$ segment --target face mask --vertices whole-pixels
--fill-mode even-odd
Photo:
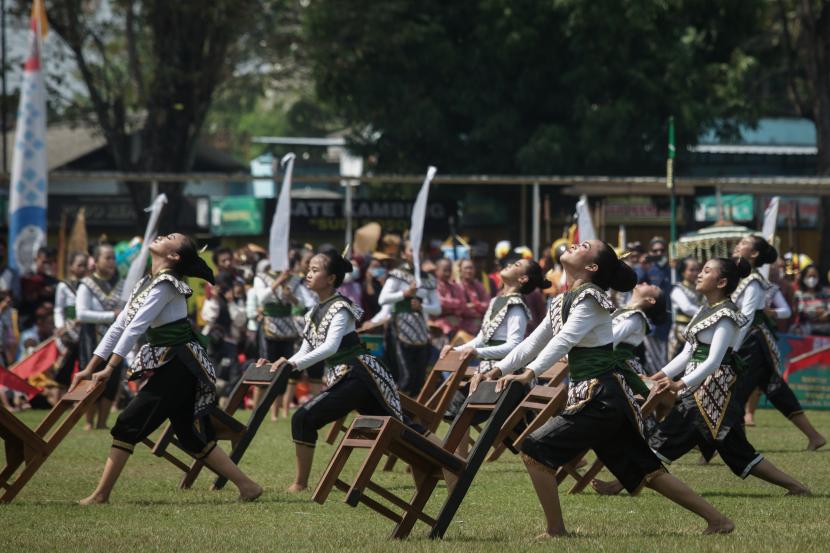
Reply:
[[[374,279],[379,279],[383,278],[386,274],[386,269],[382,267],[375,267],[370,270],[370,273]]]
[[[816,277],[806,277],[804,280],[804,284],[809,288],[811,289],[815,288],[818,284],[818,278]]]

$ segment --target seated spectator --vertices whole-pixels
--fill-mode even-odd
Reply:
[[[34,315],[34,325],[20,333],[18,359],[19,360],[30,354],[39,344],[53,337],[55,330],[53,305],[47,302],[42,304],[36,308]]]
[[[441,329],[444,335],[450,339],[459,329],[462,316],[467,308],[463,289],[452,280],[452,262],[448,259],[442,258],[435,263],[435,274],[437,281],[437,291],[441,306],[441,312],[439,316],[431,318],[432,324]]]
[[[481,326],[483,316],[487,310],[491,296],[487,292],[477,273],[474,262],[468,259],[459,261],[459,285],[464,294],[465,304],[461,314],[461,320],[459,324],[459,328],[473,336],[477,334]]]
[[[34,325],[33,319],[35,311],[41,303],[48,302],[54,304],[56,290],[59,280],[55,277],[56,271],[56,260],[57,252],[55,248],[43,246],[39,249],[36,255],[33,273],[24,275],[21,279],[22,300],[20,304],[19,313],[22,328]]]

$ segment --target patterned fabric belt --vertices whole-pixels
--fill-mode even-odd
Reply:
[[[596,347],[575,347],[571,349],[568,355],[569,374],[572,382],[578,382],[595,378],[615,370],[621,373],[633,391],[647,397],[649,390],[640,377],[629,368],[625,361],[631,357],[631,353],[624,350],[614,350],[612,344]]]
[[[411,303],[411,299],[405,299],[399,302],[398,302],[393,305],[393,313],[411,313],[413,312]]]
[[[203,347],[207,348],[209,342],[207,337],[201,334],[195,333],[188,319],[184,318],[158,327],[148,329],[146,334],[149,345],[153,347],[171,347],[186,344],[194,340],[198,341]]]
[[[76,308],[75,304],[70,306],[65,306],[63,310],[64,317],[67,321],[76,319]]]
[[[273,303],[267,303],[263,305],[263,312],[265,316],[272,317],[287,317],[292,315],[293,306],[289,304],[277,303],[271,302]]]
[[[728,364],[739,374],[743,373],[747,366],[745,360],[730,347],[725,354],[720,364]],[[698,343],[692,354],[692,360],[699,363],[705,361],[709,354],[711,348],[711,344],[702,343]]]

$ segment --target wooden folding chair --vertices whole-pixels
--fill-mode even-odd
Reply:
[[[10,502],[27,483],[90,407],[104,391],[105,383],[101,381],[95,385],[90,381],[82,381],[73,390],[62,397],[36,429],[32,430],[4,407],[0,406],[0,438],[4,440],[6,464],[0,473],[0,488],[6,490],[0,498],[1,503]],[[13,481],[12,478],[22,465],[23,469]]]
[[[289,376],[289,371],[284,369],[271,373],[269,364],[258,367],[251,363],[231,393],[228,403],[224,410],[217,407],[209,414],[216,433],[216,440],[227,440],[231,442],[230,459],[238,465],[247,450],[280,390],[284,390]],[[151,450],[154,455],[164,458],[185,473],[179,485],[181,489],[189,489],[205,466],[204,461],[196,459],[185,461],[174,455],[167,449],[171,443],[187,454],[175,436],[172,426],[168,424],[156,443],[148,438],[143,441]],[[263,390],[259,404],[254,407],[246,423],[239,422],[234,416],[243,403],[245,397],[251,388],[258,388]],[[218,475],[210,489],[219,490],[227,483],[227,479]]]
[[[392,417],[359,416],[354,421],[336,450],[312,497],[314,501],[323,504],[334,487],[346,493],[345,502],[352,506],[362,503],[396,523],[390,537],[402,539],[407,538],[418,519],[430,526],[430,538],[442,538],[452,520],[505,420],[521,399],[523,394],[521,384],[514,382],[499,394],[495,394],[495,382],[485,382],[466,401],[461,412],[452,425],[444,441],[439,443],[418,433]],[[394,455],[410,467],[415,483],[416,491],[410,499],[404,499],[371,480],[383,455]],[[481,434],[467,457],[458,456],[455,452],[477,412],[484,410],[491,414]],[[351,453],[358,448],[369,451],[351,485],[340,479],[340,475]],[[448,495],[435,519],[423,510],[438,483],[442,479],[447,481]],[[366,493],[371,492],[380,499],[386,501],[391,507]]]
[[[563,409],[567,400],[567,386],[564,382],[569,367],[565,361],[558,361],[538,379],[546,383],[534,386],[517,407],[504,424],[495,443],[494,450],[488,461],[496,461],[506,449],[510,449],[513,453],[517,453],[521,442],[531,433],[543,425],[548,419],[557,414]],[[532,419],[524,428],[520,430],[527,418],[532,415]]]
[[[568,493],[573,494],[579,493],[584,490],[599,473],[605,465],[597,457],[591,465],[584,473],[579,473],[575,466],[587,455],[587,450],[576,458],[559,469],[556,475],[558,485],[568,476],[574,477],[575,482]],[[646,401],[641,405],[641,412],[644,419],[654,413],[660,421],[667,415],[670,409],[664,409],[669,403],[673,404],[676,395],[667,389],[656,395],[652,389]]]
[[[404,414],[431,432],[436,431],[443,419],[445,413],[464,378],[467,371],[468,359],[464,358],[460,352],[451,351],[434,365],[417,397],[413,398],[404,394],[400,394],[401,407]],[[334,444],[340,431],[346,431],[345,418],[333,423],[326,439],[327,443]],[[390,457],[383,470],[391,470],[395,463],[394,457]]]

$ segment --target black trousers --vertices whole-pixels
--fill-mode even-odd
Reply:
[[[350,372],[332,386],[299,408],[292,417],[292,438],[295,443],[315,447],[318,437],[318,430],[329,423],[342,418],[354,410],[363,415],[375,415],[382,416],[389,415],[387,408],[380,403],[372,389],[371,378],[361,366],[354,366]]]
[[[184,449],[197,458],[202,458],[208,455],[215,445],[215,433],[209,418],[194,419],[197,379],[184,364],[177,359],[173,360],[156,370],[136,396],[119,416],[111,432],[114,447],[131,453],[135,445],[151,434],[166,420],[170,420],[177,438]]]
[[[573,413],[566,412],[550,419],[541,427],[529,435],[521,445],[521,451],[535,462],[554,470],[571,461],[586,450],[593,449],[602,462],[630,493],[635,493],[653,473],[664,470],[662,464],[633,424],[630,413],[631,407],[618,382],[610,375],[602,375],[593,396],[585,406]]]
[[[719,440],[714,439],[710,433],[703,434],[701,430],[702,416],[697,407],[679,402],[666,418],[658,426],[651,439],[651,444],[658,456],[669,462],[676,460],[698,445],[706,458],[711,458],[714,451],[718,452],[732,472],[742,478],[746,478],[754,466],[764,458],[748,441],[742,425],[737,421],[723,438]]]
[[[738,353],[746,363],[747,369],[739,376],[732,401],[737,401],[742,411],[748,399],[755,389],[759,388],[778,411],[787,418],[803,413],[803,409],[791,388],[776,371],[771,361],[772,352],[770,352],[762,336],[756,331],[749,336]]]

